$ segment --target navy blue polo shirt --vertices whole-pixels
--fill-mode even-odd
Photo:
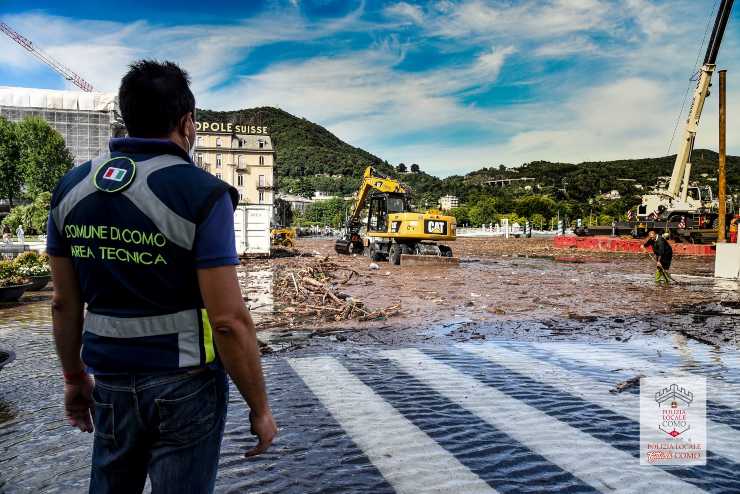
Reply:
[[[233,205],[229,193],[225,192],[214,204],[210,212],[202,223],[197,225],[193,249],[197,268],[207,268],[239,264],[235,242]],[[143,156],[154,154],[175,154],[190,162],[189,156],[176,144],[169,140],[133,138],[115,138],[110,141],[109,147],[112,152],[124,150],[130,153],[139,153]],[[47,227],[47,253],[52,256],[71,257],[69,242],[60,233],[50,215]]]

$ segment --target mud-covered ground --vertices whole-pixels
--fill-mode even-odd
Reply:
[[[358,272],[341,290],[373,309],[401,304],[401,312],[396,316],[378,321],[306,322],[271,330],[268,339],[286,332],[301,336],[304,331],[318,335],[331,331],[358,342],[381,341],[391,344],[452,338],[456,341],[500,336],[529,339],[591,338],[621,341],[645,334],[677,333],[722,345],[734,345],[740,324],[740,294],[737,283],[712,279],[713,258],[675,257],[671,271],[677,283],[665,288],[654,284],[654,264],[647,255],[600,253],[554,249],[550,239],[464,238],[450,244],[461,261],[459,266],[425,267],[394,266],[380,261],[378,270],[369,269],[370,260],[361,256],[340,256],[333,251],[333,241],[301,239],[298,245],[300,252],[331,257],[332,261]],[[285,264],[295,267],[312,261],[307,256],[248,262],[244,269],[248,272],[270,273],[270,267]],[[257,302],[270,290],[265,283],[260,289],[250,282],[249,304],[257,308],[255,316],[259,321],[261,311],[280,310],[280,300],[271,305]]]
[[[493,492],[645,492],[656,489],[667,492],[738,492],[738,389],[740,362],[733,346],[740,321],[739,283],[713,280],[711,259],[676,258],[673,273],[680,284],[656,288],[653,279],[653,263],[645,256],[583,253],[553,250],[546,239],[460,239],[452,245],[462,261],[459,266],[439,268],[381,266],[371,271],[368,258],[336,256],[331,240],[299,240],[300,250],[315,256],[250,261],[238,272],[255,319],[260,323],[285,313],[285,293],[273,290],[276,276],[288,269],[301,270],[327,255],[343,274],[333,278],[337,289],[373,309],[401,305],[400,313],[385,320],[318,322],[316,318],[259,332],[267,344],[263,364],[280,435],[268,454],[246,461],[243,448],[254,443],[247,424],[249,412],[233,385],[216,492]],[[0,304],[0,346],[14,351],[19,358],[0,372],[0,493],[87,492],[92,436],[73,431],[64,421],[61,373],[51,340],[50,290],[25,294],[19,304]],[[611,393],[638,377],[688,372],[707,377],[710,454],[707,466],[666,469],[638,466],[640,429],[638,388]],[[358,272],[345,283],[347,269]]]

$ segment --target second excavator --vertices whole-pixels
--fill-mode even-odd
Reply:
[[[399,181],[379,173],[371,167],[366,167],[355,202],[346,222],[344,236],[336,241],[335,250],[342,254],[363,253],[375,261],[386,259],[393,264],[399,265],[402,259],[423,258],[425,264],[436,261],[450,263],[456,261],[449,246],[436,243],[443,241],[454,241],[456,237],[456,219],[437,210],[430,210],[426,212],[413,212],[411,206],[411,189]],[[363,223],[361,216],[367,204],[368,208],[366,235],[364,239],[361,234]]]

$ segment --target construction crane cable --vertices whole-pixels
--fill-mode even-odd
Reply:
[[[695,77],[700,72],[699,63],[703,49],[715,11],[717,8],[720,0],[715,0],[713,7],[708,17],[705,30],[697,55],[695,62],[693,66],[695,69],[690,78],[684,95],[680,111],[677,117],[666,155],[670,155],[673,142],[674,142],[678,127],[679,127],[688,96],[692,86],[692,82],[696,81]]]

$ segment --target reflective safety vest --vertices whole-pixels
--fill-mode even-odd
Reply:
[[[224,182],[193,165],[186,153],[173,143],[138,139],[114,139],[111,143],[111,151],[70,171],[60,182],[53,195],[51,218],[66,244],[79,279],[83,301],[88,304],[84,322],[82,359],[93,373],[139,373],[168,372],[207,365],[217,360],[210,323],[200,294],[193,248],[198,225],[207,217],[215,202],[228,191],[235,206],[239,194]]]

